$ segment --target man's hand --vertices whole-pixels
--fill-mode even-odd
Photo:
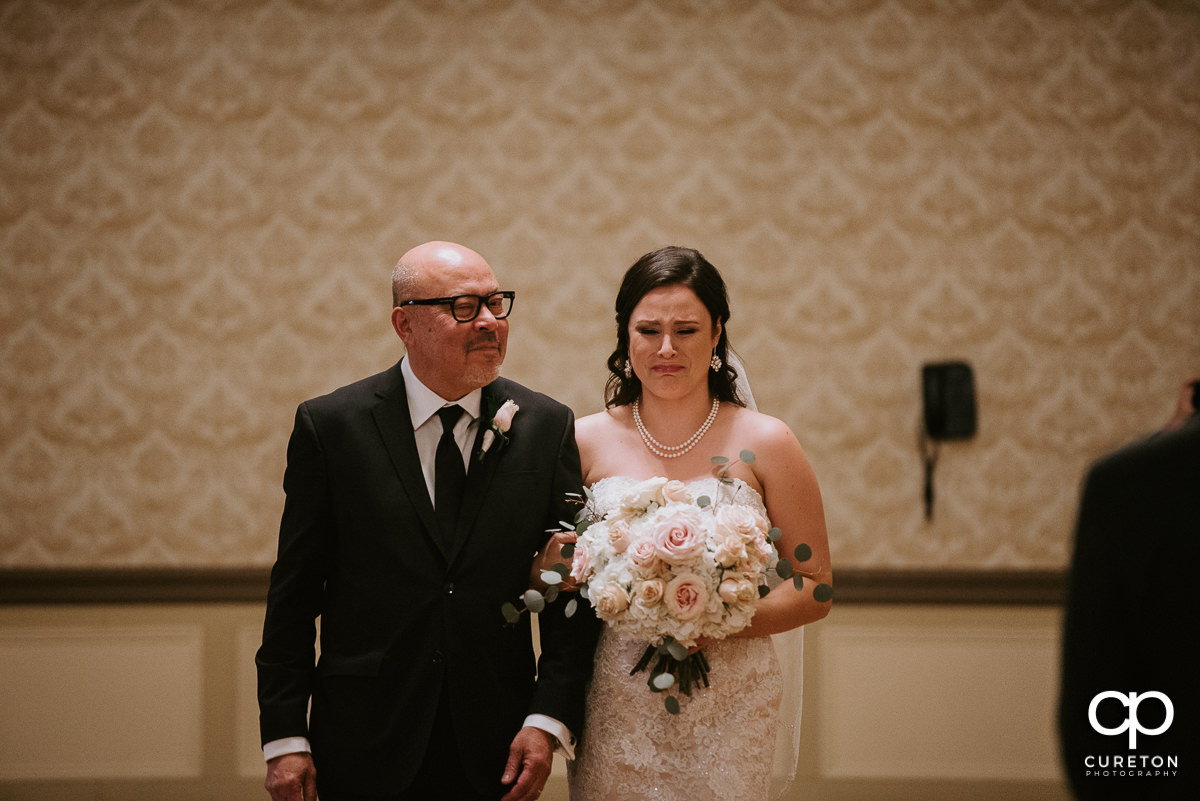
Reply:
[[[511,745],[509,757],[501,781],[503,785],[514,785],[500,801],[537,801],[549,777],[555,745],[552,736],[540,729],[526,726],[518,732]]]
[[[535,556],[531,570],[530,581],[530,586],[541,592],[545,592],[548,586],[541,576],[542,571],[552,571],[557,564],[565,564],[569,570],[572,566],[572,558],[567,558],[562,555],[562,549],[565,544],[577,542],[577,535],[572,531],[561,531],[555,533],[539,553]],[[561,591],[572,591],[578,588],[568,574],[558,586]]]
[[[265,786],[273,801],[317,801],[315,777],[316,773],[311,754],[302,752],[281,755],[267,762],[267,774]]]

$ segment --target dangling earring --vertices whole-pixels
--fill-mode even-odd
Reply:
[[[631,362],[627,359],[624,365],[623,372],[624,376],[628,379],[632,377],[633,373]]]
[[[710,363],[711,370],[714,372],[719,372],[724,364],[721,359],[714,350]]]

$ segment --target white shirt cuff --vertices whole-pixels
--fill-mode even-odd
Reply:
[[[569,728],[556,719],[540,714],[529,714],[525,720],[524,725],[542,730],[548,733],[557,740],[556,753],[562,754],[568,761],[575,758],[574,749],[576,739]]]
[[[311,753],[311,745],[306,737],[291,737],[270,741],[263,745],[264,761],[269,761],[280,756],[292,753]]]

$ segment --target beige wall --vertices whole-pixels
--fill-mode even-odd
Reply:
[[[645,2],[322,2],[149,0],[91,4],[2,0],[0,21],[0,566],[267,565],[273,554],[286,436],[298,401],[390,365],[400,353],[387,321],[389,267],[409,245],[450,237],[480,249],[518,296],[508,375],[567,400],[580,414],[599,409],[614,290],[622,271],[643,252],[666,243],[696,245],[725,272],[733,294],[732,337],[746,361],[762,407],[789,422],[805,445],[823,484],[835,561],[842,566],[1059,567],[1065,563],[1079,476],[1088,460],[1167,419],[1177,384],[1200,370],[1200,96],[1200,6],[1184,2]],[[922,361],[963,357],[977,368],[981,433],[942,452],[936,520],[923,521],[916,434]]]
[[[4,801],[74,801],[105,798],[126,801],[264,801],[264,768],[258,747],[253,658],[261,628],[261,605],[0,606],[0,798]],[[805,648],[805,708],[797,780],[783,801],[960,801],[1009,801],[1014,798],[1066,801],[1054,733],[1059,617],[1057,609],[1031,606],[1014,608],[952,606],[842,605],[807,633]],[[563,762],[559,761],[545,801],[566,801]]]

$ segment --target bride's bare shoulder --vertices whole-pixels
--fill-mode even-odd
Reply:
[[[625,425],[623,418],[629,414],[622,406],[615,409],[608,409],[576,419],[576,439],[581,443],[598,443],[611,436]]]

